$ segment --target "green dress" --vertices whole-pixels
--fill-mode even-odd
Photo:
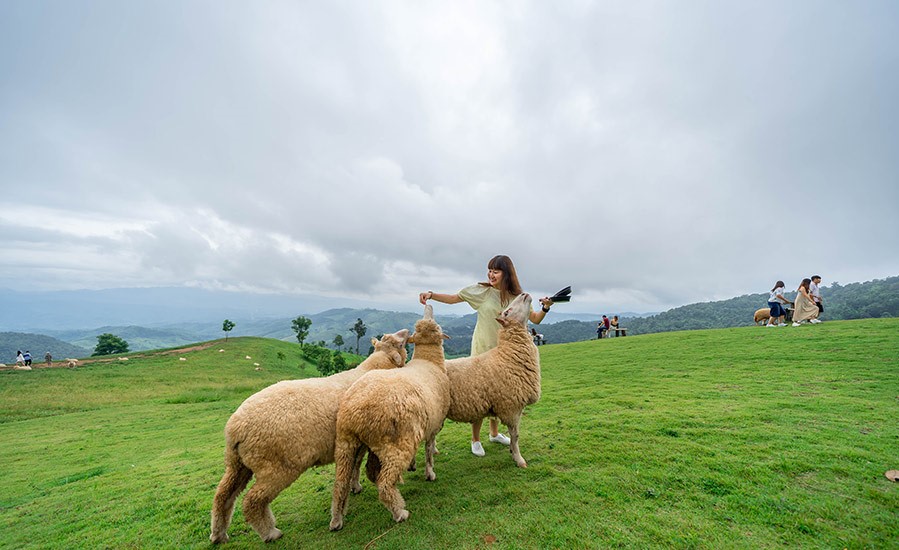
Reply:
[[[497,346],[498,340],[498,332],[501,325],[495,320],[505,308],[501,302],[501,292],[495,288],[477,283],[464,288],[457,293],[459,297],[477,311],[478,319],[472,336],[471,351],[472,356],[483,353]]]

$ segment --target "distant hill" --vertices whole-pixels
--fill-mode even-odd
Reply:
[[[135,326],[105,326],[93,329],[58,331],[47,331],[48,334],[72,344],[92,351],[97,346],[97,336],[106,333],[112,333],[128,342],[130,351],[138,351],[174,347],[194,343],[198,341],[213,339],[223,335],[223,333],[211,338],[199,338],[198,334],[187,331],[156,329]]]
[[[745,326],[753,323],[752,316],[757,309],[767,307],[768,293],[746,295],[726,300],[685,305],[653,316],[636,318],[622,317],[620,326],[628,328],[628,334],[642,334],[683,330],[691,330]],[[899,317],[899,276],[888,279],[842,285],[836,282],[829,286],[821,287],[825,307],[824,320],[844,320],[866,318]],[[541,330],[551,343],[572,342],[589,333],[595,338],[596,323],[584,323],[576,321],[566,321],[554,329],[544,326]],[[785,298],[795,299],[796,291],[786,293]]]
[[[746,295],[722,301],[691,304],[646,317],[621,314],[621,326],[627,328],[630,335],[671,331],[744,326],[752,323],[752,314],[757,308],[766,307],[767,293]],[[186,322],[151,326],[108,326],[87,330],[50,330],[41,332],[89,350],[95,348],[97,335],[107,331],[125,339],[134,351],[172,347],[225,337],[220,327],[224,318],[213,322]],[[339,308],[305,316],[313,321],[306,342],[324,342],[330,347],[337,333],[343,337],[345,349],[355,349],[356,339],[350,329],[360,317],[369,329],[358,345],[362,354],[368,350],[370,338],[404,328],[412,329],[420,313],[362,309]],[[842,285],[836,282],[822,289],[826,308],[824,319],[850,319],[899,316],[899,276],[888,279]],[[551,343],[563,343],[594,339],[600,314],[593,317],[580,314],[564,315],[564,304],[556,307],[546,323],[535,327]],[[298,314],[288,317],[228,317],[237,324],[228,336],[257,336],[296,342],[290,323]],[[451,338],[445,345],[447,355],[468,355],[473,330],[477,319],[475,314],[460,316],[437,316],[437,320]],[[786,295],[792,299],[795,291]]]
[[[14,332],[0,332],[0,363],[14,364],[18,350],[31,352],[34,363],[42,363],[46,352],[50,352],[54,360],[61,360],[68,357],[79,358],[90,356],[93,345],[90,350],[46,335]]]

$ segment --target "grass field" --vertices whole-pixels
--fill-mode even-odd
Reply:
[[[487,457],[477,459],[468,452],[469,426],[449,422],[438,437],[437,482],[425,482],[423,469],[407,474],[401,489],[412,517],[395,525],[367,481],[362,495],[352,496],[344,530],[328,532],[333,466],[310,470],[274,501],[273,508],[285,537],[266,546],[245,523],[238,506],[225,548],[385,548],[606,548],[610,547],[749,548],[899,548],[899,487],[883,474],[899,465],[899,319],[878,319],[774,329],[758,327],[658,334],[542,347],[543,397],[523,418],[521,450],[530,467],[517,469],[505,447],[486,442]],[[212,495],[222,474],[223,424],[248,395],[278,380],[315,374],[312,368],[299,369],[298,346],[274,340],[237,337],[206,349],[174,354],[131,354],[128,362],[97,363],[77,368],[0,372],[0,548],[207,548]]]

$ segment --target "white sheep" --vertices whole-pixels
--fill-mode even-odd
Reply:
[[[78,366],[78,361],[77,359],[67,358],[66,360],[65,358],[66,364],[66,366],[70,368],[74,368]]]
[[[449,380],[446,375],[443,342],[446,337],[433,318],[433,308],[427,304],[423,320],[416,321],[415,330],[409,341],[415,344],[412,358],[403,369],[371,372],[354,383],[347,391],[341,403],[337,418],[337,439],[335,445],[335,481],[333,489],[331,531],[342,528],[350,487],[366,449],[369,453],[368,476],[375,479],[380,500],[391,513],[395,521],[400,522],[409,517],[403,497],[395,487],[413,458],[420,443],[426,441],[426,479],[433,482],[436,478],[433,468],[436,435],[442,428],[450,402]]]
[[[517,465],[523,468],[527,466],[519,451],[519,424],[523,409],[539,400],[541,392],[541,376],[538,350],[526,326],[531,307],[532,299],[527,293],[522,293],[513,300],[496,320],[502,325],[499,331],[497,347],[476,356],[450,360],[445,363],[450,382],[452,401],[447,417],[455,421],[473,423],[480,421],[489,416],[496,416],[509,428],[511,453]]]
[[[324,378],[283,381],[266,388],[248,398],[229,419],[225,428],[225,472],[219,484],[213,501],[210,540],[214,543],[228,541],[227,530],[231,520],[236,499],[255,474],[256,482],[243,499],[244,518],[265,541],[275,540],[283,534],[276,527],[270,504],[280,492],[289,486],[309,467],[333,463],[337,412],[339,400],[352,383],[369,371],[402,367],[406,359],[405,343],[410,331],[404,329],[384,336],[379,340],[371,339],[375,351],[356,368]]]

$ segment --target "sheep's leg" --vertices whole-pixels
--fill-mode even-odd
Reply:
[[[508,426],[510,434],[510,452],[517,465],[522,468],[526,468],[527,464],[521,455],[519,449],[519,424],[521,416],[517,415],[509,421],[503,421]]]
[[[330,530],[335,531],[342,528],[346,511],[350,487],[353,475],[353,469],[365,449],[359,440],[353,436],[338,436],[335,447],[335,481],[333,485]]]
[[[363,488],[360,482],[360,476],[361,466],[365,456],[365,449],[361,449],[356,455],[353,468],[351,484],[352,484],[351,493],[354,494],[358,494],[362,492]]]
[[[256,481],[247,493],[243,501],[244,518],[266,543],[282,537],[282,532],[275,527],[276,521],[269,504],[286,488],[293,483],[302,471],[288,471],[281,467],[273,465],[256,471]]]
[[[389,453],[384,452],[386,456],[382,457],[382,468],[378,480],[379,499],[390,512],[396,522],[406,521],[410,514],[405,508],[405,502],[402,496],[396,488],[397,483],[401,480],[403,468],[408,464],[408,454],[399,452]]]
[[[426,444],[425,450],[426,460],[426,480],[431,481],[436,481],[436,475],[434,471],[434,456],[436,453],[436,435],[435,437],[430,438]]]
[[[217,488],[213,501],[211,517],[211,531],[210,540],[214,543],[228,542],[227,530],[231,521],[237,496],[242,492],[252,477],[253,472],[239,461],[239,459],[232,458],[227,466],[224,474]]]

